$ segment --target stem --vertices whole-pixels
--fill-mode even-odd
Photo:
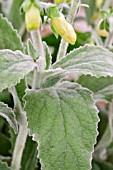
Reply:
[[[104,10],[109,9],[110,4],[111,6],[112,0],[108,0],[106,1],[105,2],[103,6],[103,9],[106,9]]]
[[[110,142],[112,142],[113,138],[113,131],[112,133],[113,127],[113,100],[109,105],[109,113],[108,117],[109,123],[109,127],[111,135]]]
[[[67,17],[67,22],[70,22],[68,23],[73,24],[73,22],[75,15],[77,12],[79,1],[80,0],[71,0],[71,6],[70,11]],[[68,45],[68,43],[63,39],[62,38],[60,45],[57,57],[57,61],[64,57],[67,51]]]
[[[38,64],[37,62],[40,71],[43,71],[45,68],[45,56],[44,52],[43,45],[41,37],[39,30],[38,31],[34,31],[34,30],[30,32],[31,34],[32,39],[35,49],[37,52],[38,58],[39,56],[38,62]],[[35,68],[34,71],[34,76],[32,85],[32,89],[35,90],[36,88],[40,88],[41,80],[42,82],[42,74],[40,73],[39,72],[37,76],[37,68]],[[38,75],[38,79],[37,77]]]
[[[19,132],[16,139],[14,150],[13,154],[12,161],[11,165],[12,169],[17,170],[19,170],[21,166],[21,164],[22,156],[25,145],[25,144],[27,137],[28,131],[28,127],[27,129],[28,125],[26,115],[26,114],[23,110],[19,99],[17,94],[16,91],[15,87],[12,86],[9,90],[10,90],[11,94],[12,93],[16,108],[18,108],[18,112],[20,113],[19,122]]]
[[[107,38],[106,39],[104,47],[106,47],[106,48],[111,46],[113,42],[113,29],[109,34]]]
[[[33,30],[30,32],[33,43],[36,50],[38,54],[38,57],[43,57],[44,59],[44,52],[43,45],[41,37],[39,30]]]

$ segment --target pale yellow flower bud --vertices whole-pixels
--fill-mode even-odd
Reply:
[[[109,33],[104,29],[102,29],[100,28],[101,24],[103,21],[103,19],[101,19],[98,24],[96,28],[96,31],[99,36],[103,37],[107,37]]]
[[[35,30],[39,29],[40,25],[41,17],[40,16],[40,12],[38,8],[32,4],[28,10],[25,14],[25,19],[26,27],[28,31]]]
[[[103,0],[96,0],[96,7],[99,8],[100,8],[103,2]]]
[[[77,36],[71,24],[67,23],[66,31],[64,35],[62,37],[63,39],[72,45],[74,45],[76,41],[77,37]]]
[[[51,23],[53,27],[57,34],[61,35],[60,36],[64,35],[66,31],[67,23],[63,14],[61,13],[60,12],[60,17],[51,18]]]

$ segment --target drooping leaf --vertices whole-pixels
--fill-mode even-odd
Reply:
[[[70,169],[75,170],[86,170],[90,169],[93,147],[95,143],[95,139],[97,134],[97,127],[96,125],[98,121],[97,115],[97,111],[93,101],[91,92],[75,83],[65,82],[51,88],[47,88],[35,91],[36,92],[29,90],[25,98],[26,102],[25,110],[27,113],[30,131],[31,134],[34,134],[35,139],[39,145],[39,156],[42,167],[43,170],[59,170],[63,169],[68,170]]]
[[[16,92],[18,96],[22,106],[24,105],[23,96],[25,95],[25,91],[27,87],[26,88],[26,84],[25,79],[21,79],[23,80],[19,80],[21,81],[15,86]]]
[[[27,139],[25,148],[23,154],[22,159],[21,170],[29,170],[27,169],[32,170],[36,170],[34,169],[38,166],[36,165],[38,161],[37,156],[38,152],[37,151],[37,143],[30,138],[32,137],[28,137]]]
[[[72,51],[64,58],[63,58],[57,62],[51,67],[53,68],[57,68],[59,67],[70,72],[72,72],[87,75],[91,75],[96,77],[107,76],[113,76],[113,53],[110,52],[104,48],[100,47],[93,46],[89,46],[85,45],[87,46],[81,47]]]
[[[23,47],[20,37],[18,35],[16,30],[14,30],[11,24],[11,23],[8,22],[7,18],[4,18],[1,14],[0,17],[0,49],[9,49],[14,51],[18,50],[23,51]]]
[[[1,102],[0,103],[0,116],[4,117],[6,119],[10,125],[14,130],[16,133],[18,130],[17,121],[16,121],[14,113],[12,109],[10,108],[5,104]]]
[[[9,167],[8,166],[5,162],[0,162],[0,169],[3,170],[13,170]]]
[[[15,52],[14,52],[10,50],[1,50],[0,53],[0,91],[1,91],[6,88],[12,86],[10,85],[15,85],[20,82],[20,80],[24,78],[25,74],[26,75],[33,70],[36,65],[35,64],[29,56],[27,56],[20,52],[19,51]]]

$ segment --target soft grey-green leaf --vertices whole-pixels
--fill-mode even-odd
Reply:
[[[27,47],[28,55],[30,55],[33,59],[34,60],[36,61],[38,58],[37,52],[34,47],[32,41],[29,39],[27,43]]]
[[[10,50],[1,50],[0,53],[0,91],[1,91],[6,88],[12,86],[10,85],[15,85],[20,82],[20,79],[23,79],[25,75],[26,75],[33,70],[35,66],[36,66],[31,57],[27,56],[20,52],[19,51],[15,52],[14,52]]]
[[[9,167],[8,166],[8,165],[4,162],[0,162],[0,170],[13,170]]]
[[[68,169],[75,170],[86,170],[90,169],[92,156],[93,148],[97,134],[97,124],[98,120],[96,107],[94,105],[94,101],[93,101],[91,92],[75,83],[65,82],[51,88],[40,89],[36,91],[29,90],[25,98],[26,102],[25,110],[27,113],[30,131],[31,134],[34,134],[35,139],[39,144],[39,156],[43,170],[70,170]]]
[[[64,58],[63,58],[57,62],[51,67],[54,68],[61,68],[70,72],[73,72],[86,75],[90,75],[98,77],[103,76],[113,76],[113,53],[110,52],[102,47],[90,46],[83,46],[85,47],[81,47],[72,51]]]
[[[12,25],[10,25],[12,24],[8,22],[7,18],[4,18],[1,14],[0,16],[0,49],[10,49],[14,51],[17,50],[23,51],[23,48],[21,40],[17,33],[17,31],[13,29]]]
[[[16,133],[17,133],[18,130],[17,121],[16,121],[14,113],[12,109],[8,107],[9,106],[1,102],[0,103],[0,116],[4,117],[8,122],[12,128],[13,128]]]
[[[46,70],[50,68],[52,62],[52,58],[50,50],[47,44],[45,43],[47,42],[43,42],[44,51],[45,51],[46,65],[46,69],[45,67]]]

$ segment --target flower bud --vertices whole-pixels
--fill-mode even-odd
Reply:
[[[96,7],[99,8],[100,8],[103,2],[103,0],[96,0]]]
[[[41,18],[40,17],[40,12],[38,8],[33,4],[29,7],[29,8],[25,14],[25,19],[26,27],[28,31],[35,30],[39,29],[40,25]]]
[[[66,31],[64,35],[62,37],[63,39],[72,45],[74,45],[76,41],[77,37],[77,36],[71,24],[67,23]]]
[[[63,14],[61,13],[60,12],[60,17],[51,18],[51,23],[53,27],[57,34],[61,35],[60,36],[64,35],[66,31],[67,23]]]
[[[96,28],[96,31],[99,36],[103,37],[107,37],[108,35],[108,31],[107,33],[106,29],[102,29],[100,28],[101,24],[103,21],[103,19],[101,19]]]

